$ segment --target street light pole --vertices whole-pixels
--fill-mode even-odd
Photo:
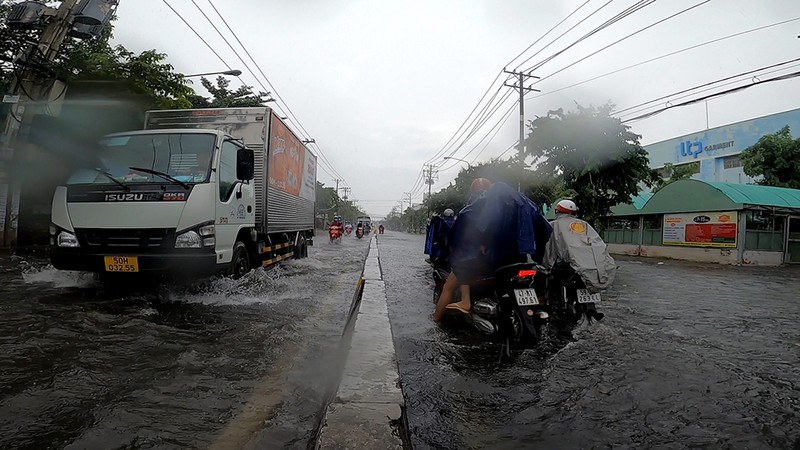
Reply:
[[[234,69],[234,70],[221,71],[215,72],[202,73],[186,75],[183,75],[184,78],[188,78],[195,77],[213,75],[221,75],[240,76],[243,71]]]
[[[454,160],[463,162],[467,164],[470,169],[474,167],[467,161],[463,159],[459,158],[451,157],[452,156],[447,156],[442,159],[447,160]]]

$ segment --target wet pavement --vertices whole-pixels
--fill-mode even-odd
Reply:
[[[88,274],[56,271],[37,258],[0,257],[0,354],[4,357],[0,377],[0,448],[220,448],[305,448],[313,437],[324,403],[339,374],[330,368],[341,365],[338,346],[369,242],[352,238],[334,246],[319,238],[308,259],[291,261],[274,268],[254,271],[241,280],[219,279],[198,285],[164,289],[100,285]]]
[[[379,238],[381,261],[406,408],[410,439],[415,449],[520,448],[574,449],[680,448],[735,449],[800,449],[800,268],[747,268],[647,259],[617,258],[620,269],[615,283],[598,309],[607,316],[600,324],[582,325],[569,336],[551,335],[547,341],[510,362],[498,364],[499,346],[486,342],[477,331],[455,319],[439,327],[429,320],[432,309],[432,282],[422,254],[423,237],[389,232]]]

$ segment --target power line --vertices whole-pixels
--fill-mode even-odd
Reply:
[[[671,97],[706,87],[718,84],[722,82],[748,75],[754,74],[754,73],[790,64],[800,61],[800,57],[794,59],[750,70],[722,78],[680,91],[629,107],[615,112],[618,115],[624,115],[627,111],[635,110],[643,106],[663,100],[667,99]]]
[[[553,76],[601,52],[642,32],[662,23],[692,10],[705,4],[710,2],[712,0],[706,0],[657,21],[647,26],[625,36],[589,54],[545,77],[541,78],[538,82],[541,82],[552,77]]]
[[[592,0],[587,0],[579,6],[554,26],[551,28],[531,44],[524,50],[519,54],[512,59],[506,66],[507,66],[513,63],[513,61],[520,57],[548,35],[548,34],[554,30],[575,14],[587,4]],[[520,69],[518,68],[530,59],[530,58],[515,66],[514,70]]]
[[[628,8],[605,22],[580,38],[565,48],[542,61],[532,67],[533,70],[537,69],[553,59],[564,53],[576,45],[621,20],[655,3],[655,0],[640,0],[638,3]]]
[[[289,116],[294,119],[293,121],[305,134],[310,139],[311,135],[305,128],[291,109],[286,101],[282,97],[266,75],[261,67],[244,45],[235,32],[221,13],[213,4],[211,0],[207,0],[210,6],[220,18],[229,31],[239,44],[250,59],[254,64],[279,101],[284,105]],[[343,178],[333,166],[322,151],[318,144],[314,141],[314,146],[317,150],[317,154],[322,158],[339,177]]]
[[[601,10],[610,4],[614,0],[608,0],[607,2],[591,13],[587,16],[563,32],[535,53],[520,63],[515,69],[516,70],[524,64],[534,58],[551,45],[560,39],[571,31],[579,26],[584,22],[593,16]]]
[[[161,1],[168,6],[178,17],[212,52],[230,71],[232,67],[221,56],[183,16],[165,0]],[[332,177],[342,177],[324,156],[318,146],[316,146],[318,155],[322,158],[322,164],[318,165],[325,173]],[[242,59],[224,36],[220,32],[212,21],[212,25],[215,29],[239,58],[261,86],[266,89],[256,75]],[[284,104],[286,109],[291,113],[291,111],[270,83],[268,79],[264,76],[267,83],[271,87],[273,92]],[[262,74],[263,73],[257,63],[243,46],[244,50]],[[201,10],[200,10],[204,17],[211,22],[207,15]],[[232,31],[223,17],[220,14],[220,17],[226,25]],[[237,77],[242,84],[247,87],[245,82],[239,77]],[[257,97],[259,96],[250,90],[251,94]],[[241,45],[241,44],[234,32],[234,36]],[[297,121],[300,128],[303,126]],[[303,127],[307,137],[308,133]],[[194,5],[200,9],[196,3]],[[328,168],[324,167],[327,163]],[[210,6],[216,10],[213,5]],[[331,174],[332,171],[335,175]]]
[[[537,95],[530,97],[530,99],[534,99],[542,97],[566,90],[611,75],[633,68],[691,50],[735,37],[772,27],[795,21],[800,20],[800,17],[791,19],[759,27],[732,34],[688,47],[675,51],[631,65],[605,73],[571,85],[556,89]]]
[[[761,84],[792,79],[795,78],[800,77],[800,71],[782,75],[764,80],[753,80],[751,84],[740,86],[723,91],[711,94],[684,102],[677,104],[667,106],[659,110],[648,113],[638,116],[623,120],[624,123],[635,121],[654,116],[669,109],[689,105],[707,100],[709,99],[726,95],[747,89],[755,86]]]
[[[672,106],[675,101],[691,97],[702,93],[712,91],[727,86],[735,85],[747,81],[740,79],[708,86],[702,90],[700,87],[695,87],[693,92],[671,98],[664,105],[668,107]],[[784,71],[798,67],[800,67],[800,64],[794,64],[782,68],[769,71],[755,75],[751,78],[751,81],[758,81],[762,75],[763,76]],[[661,107],[655,104],[617,116],[621,118],[626,115],[630,115],[634,116],[655,107]]]

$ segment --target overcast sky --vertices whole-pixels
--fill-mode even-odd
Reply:
[[[261,68],[283,101],[276,104],[285,115],[288,107],[308,134],[291,121],[290,125],[303,136],[314,138],[332,168],[320,161],[318,180],[331,187],[338,173],[363,208],[375,217],[386,215],[408,191],[415,190],[417,203],[423,190],[417,182],[424,163],[438,154],[487,91],[495,96],[496,113],[465,143],[458,139],[454,156],[476,163],[504,154],[518,139],[517,95],[502,100],[511,89],[502,87],[505,77],[493,81],[506,65],[511,70],[536,53],[541,52],[519,67],[524,70],[556,53],[627,8],[643,2],[631,0],[311,0],[216,0],[212,1]],[[560,89],[621,68],[742,31],[800,17],[800,0],[658,0],[586,39],[533,72],[544,79],[535,86],[542,94],[528,93],[525,104],[527,121],[552,109],[613,102],[619,110],[715,80],[800,57],[800,20],[717,42],[566,89]],[[115,41],[137,52],[153,48],[165,53],[176,70],[187,74],[227,69],[224,63],[160,0],[121,0],[115,30]],[[800,78],[761,85],[708,102],[708,125],[712,127],[800,107]],[[630,123],[644,145],[706,128],[706,104],[700,103]],[[266,82],[242,50],[236,48],[256,75],[251,73],[189,0],[167,0],[208,42],[232,68],[243,70],[242,80],[260,90]],[[434,191],[447,185],[465,163],[435,159],[441,170]],[[704,4],[620,42],[562,71],[564,67],[638,30],[699,3]],[[194,0],[234,45],[238,45],[206,0]],[[800,70],[800,61],[769,74],[759,73],[758,80]],[[569,19],[517,59],[516,57],[560,21],[577,10]],[[545,48],[553,40],[583,19],[582,23]]]

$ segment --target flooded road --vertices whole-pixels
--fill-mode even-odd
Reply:
[[[498,364],[499,346],[486,343],[478,332],[455,319],[440,327],[428,320],[433,310],[431,277],[423,258],[423,237],[394,233],[379,236],[379,247],[412,443],[416,449],[541,448],[553,449],[612,448],[799,449],[800,442],[800,272],[797,268],[744,268],[647,259],[618,259],[619,271],[614,285],[597,309],[607,314],[602,323],[579,327],[570,338],[553,335],[537,349],[525,351],[515,362]]]
[[[368,247],[368,240],[346,239],[342,245],[331,245],[319,238],[309,257],[266,270],[258,269],[241,280],[217,279],[199,286],[163,289],[118,286],[111,289],[94,282],[90,275],[55,271],[43,261],[13,257],[0,259],[0,352],[3,356],[3,369],[0,373],[0,448],[305,448],[314,432],[326,394],[338,373],[327,369],[336,366],[339,341]]]

